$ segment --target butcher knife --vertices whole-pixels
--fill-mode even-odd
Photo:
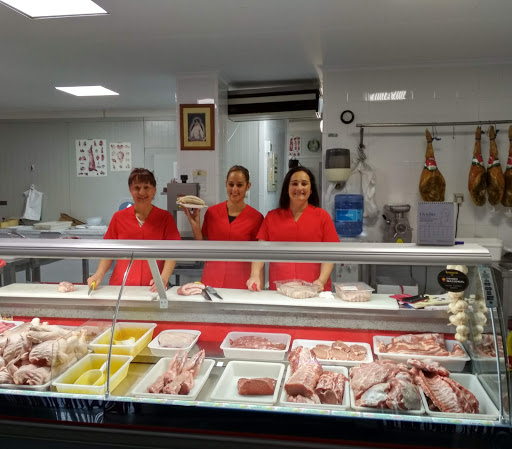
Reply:
[[[94,280],[91,284],[91,285],[88,291],[88,296],[90,296],[90,295],[93,289],[94,291],[95,289],[96,282]]]
[[[216,297],[221,300],[223,299],[214,288],[210,286],[206,286],[204,290],[202,291],[206,290],[207,292],[210,296],[212,295]]]

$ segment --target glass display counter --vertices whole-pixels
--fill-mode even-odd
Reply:
[[[308,286],[289,284],[286,289],[254,291],[219,288],[205,296],[200,285],[188,296],[176,285],[165,291],[160,281],[154,294],[144,287],[101,285],[90,293],[86,285],[71,286],[43,283],[13,283],[0,289],[0,354],[0,433],[9,441],[25,439],[27,427],[42,446],[48,438],[59,441],[143,447],[150,437],[153,446],[193,447],[201,441],[209,447],[272,446],[420,447],[511,448],[510,403],[510,374],[505,363],[507,333],[487,249],[474,245],[447,247],[422,247],[411,244],[323,244],[305,243],[77,240],[4,240],[0,240],[0,256],[37,259],[144,259],[156,270],[156,260],[169,259],[190,263],[213,260],[347,263],[369,265],[437,267],[436,285],[443,293],[421,292],[420,298],[376,293],[371,285],[360,290],[354,283],[318,294]]]

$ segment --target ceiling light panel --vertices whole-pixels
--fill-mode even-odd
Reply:
[[[108,13],[91,0],[0,0],[0,4],[4,4],[21,13],[31,18],[39,18],[64,17],[90,15],[103,15]]]
[[[112,90],[107,89],[102,86],[71,86],[67,87],[54,87],[58,90],[77,96],[109,96],[120,95]]]

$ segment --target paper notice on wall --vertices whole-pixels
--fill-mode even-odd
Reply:
[[[132,157],[131,142],[111,142],[109,146],[110,150],[110,167],[111,171],[132,171]]]
[[[289,144],[289,150],[288,154],[289,158],[293,158],[298,157],[301,155],[301,138],[299,137],[290,137]]]
[[[199,190],[200,196],[205,195],[207,192],[207,171],[203,169],[197,169],[192,171],[192,182],[197,183],[199,184],[200,188]]]
[[[107,176],[106,149],[106,143],[105,139],[84,139],[76,140],[76,154],[77,176],[82,177],[88,177]]]

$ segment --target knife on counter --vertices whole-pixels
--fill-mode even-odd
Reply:
[[[212,297],[213,296],[221,300],[223,299],[214,288],[210,286],[206,286],[202,291],[202,294],[204,298],[211,301],[213,300]]]
[[[96,283],[94,280],[91,284],[91,286],[90,286],[88,291],[88,295],[89,297],[91,293],[94,289],[95,290]]]

